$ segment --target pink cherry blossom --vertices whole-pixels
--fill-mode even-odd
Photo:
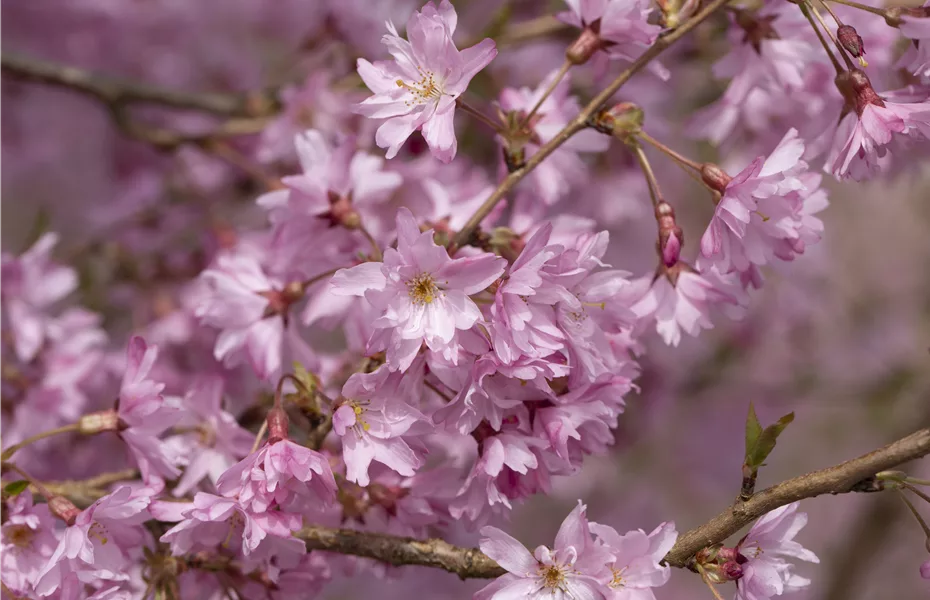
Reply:
[[[217,490],[224,496],[237,498],[243,507],[254,514],[264,513],[277,506],[283,511],[295,513],[312,513],[332,502],[336,495],[337,488],[328,460],[319,453],[286,439],[271,441],[226,471],[217,481]]]
[[[169,405],[161,394],[165,384],[155,382],[148,376],[158,356],[158,346],[148,346],[143,338],[135,335],[129,342],[127,353],[127,363],[121,386],[117,412],[121,423],[118,433],[128,446],[139,467],[146,484],[160,489],[163,484],[163,477],[176,478],[181,472],[176,466],[179,458],[169,445],[157,437],[182,417],[178,407]]]
[[[172,437],[170,442],[177,447],[186,460],[185,471],[172,492],[176,496],[182,496],[194,489],[203,478],[208,477],[212,483],[216,483],[220,476],[238,460],[249,453],[254,440],[254,435],[240,426],[232,415],[223,409],[223,379],[218,376],[207,376],[195,382],[183,401],[184,414],[178,423],[178,427],[194,429],[192,433]]]
[[[737,551],[748,560],[742,565],[743,575],[737,582],[736,600],[761,600],[806,587],[811,581],[792,573],[794,566],[785,559],[793,558],[819,564],[818,556],[801,546],[794,538],[807,523],[807,514],[797,512],[799,503],[795,502],[772,511],[759,519],[737,546]]]
[[[589,29],[597,35],[599,48],[612,58],[620,58],[633,61],[641,51],[655,40],[661,28],[647,21],[653,9],[650,3],[639,0],[565,0],[571,10],[557,14],[557,18],[566,23],[582,29]]]
[[[32,495],[28,490],[7,500],[8,518],[0,529],[0,561],[2,565],[3,581],[13,592],[24,596],[33,589],[39,574],[52,556],[58,544],[58,537],[55,530],[55,522],[51,515],[47,504],[34,504]]]
[[[826,192],[819,189],[820,178],[807,171],[807,163],[801,160],[805,147],[796,130],[791,129],[768,158],[758,157],[745,169],[729,181],[718,204],[713,217],[701,240],[701,253],[717,266],[721,273],[742,272],[767,264],[777,257],[786,260],[793,259],[793,253],[786,247],[802,253],[807,244],[819,241],[819,228],[815,223],[806,221],[804,216],[822,209],[826,202]],[[818,207],[805,214],[803,207],[807,198],[811,199],[811,208],[816,203]]]
[[[411,429],[417,424],[424,424],[426,419],[420,412],[404,402],[411,399],[411,395],[402,393],[404,389],[409,389],[409,384],[401,374],[383,367],[371,374],[354,373],[343,387],[342,393],[346,400],[333,414],[333,429],[342,440],[347,479],[362,486],[369,485],[369,469],[372,461],[377,461],[403,476],[412,476],[422,463],[422,459],[404,437],[414,433]]]
[[[661,563],[668,552],[673,546],[678,536],[674,523],[662,523],[648,534],[641,530],[634,530],[621,535],[614,529],[606,525],[590,522],[589,527],[592,533],[597,537],[597,541],[612,553],[613,559],[608,565],[610,573],[607,585],[610,591],[607,595],[608,600],[656,600],[652,588],[663,586],[669,579],[671,568]]]
[[[76,515],[73,522],[65,531],[54,553],[37,577],[36,592],[41,596],[47,596],[62,588],[69,588],[76,592],[69,582],[75,579],[83,583],[95,583],[100,580],[117,581],[127,581],[129,577],[125,569],[142,554],[142,548],[150,536],[141,524],[150,518],[147,509],[151,501],[152,490],[144,488],[134,489],[128,486],[121,486]]]
[[[469,295],[480,293],[503,274],[506,261],[489,253],[481,253],[451,260],[446,250],[434,242],[432,229],[421,233],[411,212],[403,207],[397,214],[397,249],[386,249],[382,263],[370,262],[337,272],[332,280],[333,292],[338,295],[363,296],[382,315],[372,323],[377,330],[369,342],[370,352],[386,350],[388,365],[392,370],[407,370],[424,342],[431,351],[445,353],[454,360],[457,355],[456,331],[469,329],[482,319],[482,313]]]
[[[900,64],[910,72],[926,80],[930,79],[930,2],[924,4],[922,8],[904,10],[900,18],[900,23],[897,27],[901,34],[912,41],[905,55],[901,57]]]
[[[166,521],[180,520],[178,524],[164,534],[160,540],[171,545],[172,553],[177,556],[202,550],[214,551],[218,546],[246,556],[259,552],[259,547],[264,543],[276,548],[278,542],[269,538],[278,538],[301,554],[299,548],[304,545],[290,535],[301,526],[301,516],[279,511],[269,511],[257,514],[248,511],[234,499],[198,492],[191,503],[161,503],[153,507],[153,513],[159,520]]]
[[[920,568],[920,573],[922,578],[930,580],[930,560],[928,560],[922,564]]]
[[[607,597],[608,589],[600,581],[607,569],[606,564],[610,561],[611,553],[593,543],[585,513],[585,506],[579,502],[575,509],[569,514],[558,531],[553,549],[540,545],[532,554],[514,538],[494,527],[481,528],[482,539],[479,545],[482,551],[509,572],[473,595],[476,600],[502,600],[506,598],[522,598],[544,600],[552,598],[575,598],[589,600],[602,600]]]
[[[16,354],[20,360],[28,362],[37,354],[48,334],[49,320],[51,316],[48,312],[54,304],[72,292],[77,286],[77,274],[73,269],[56,263],[52,260],[51,253],[58,240],[58,235],[47,232],[31,248],[18,257],[3,253],[2,260],[2,301],[4,316],[4,328],[12,333]]]
[[[357,64],[359,75],[375,95],[354,107],[357,112],[369,118],[387,119],[376,132],[376,143],[387,150],[387,158],[393,158],[406,140],[415,131],[420,129],[434,156],[447,163],[455,157],[457,146],[454,128],[455,101],[464,92],[472,78],[492,61],[497,54],[495,43],[490,38],[459,52],[452,39],[457,23],[457,15],[449,0],[443,0],[438,9],[431,1],[408,19],[406,30],[409,41],[402,39],[393,24],[388,23],[389,33],[381,39],[394,58],[394,62],[370,62],[360,57]]]

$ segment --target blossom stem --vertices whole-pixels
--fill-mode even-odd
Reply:
[[[845,72],[823,35],[811,16],[810,11],[805,3],[798,4],[798,6],[813,28],[821,44],[838,74],[841,74]]]
[[[466,244],[479,224],[514,187],[543,161],[575,134],[586,128],[588,119],[594,114],[624,85],[636,74],[667,49],[728,3],[730,0],[712,0],[706,7],[673,31],[661,37],[647,49],[624,71],[586,105],[579,114],[548,142],[544,145],[521,166],[510,173],[474,213],[454,237],[449,246],[450,252]]]
[[[906,482],[902,482],[902,485],[907,489],[922,499],[930,505],[930,496],[929,496],[908,483]]]
[[[42,439],[54,436],[62,433],[75,432],[79,430],[79,423],[72,423],[67,425],[39,433],[9,447],[0,454],[0,460],[5,461],[9,459],[20,449]]]
[[[697,171],[701,171],[701,165],[695,161],[691,160],[677,152],[671,148],[660,142],[645,132],[641,130],[637,134],[641,139],[667,155],[682,165],[688,167]]]
[[[489,127],[497,133],[501,133],[502,131],[501,125],[495,123],[492,119],[476,108],[467,103],[461,96],[456,99],[456,104],[464,111]]]
[[[928,540],[930,540],[930,527],[922,517],[916,508],[901,490],[898,490],[899,496],[906,505],[919,524]]]
[[[705,570],[701,565],[697,565],[697,569],[702,579],[706,584],[714,596],[716,600],[724,600],[708,577]]]
[[[383,255],[378,243],[369,231],[364,226],[360,224],[358,229],[369,242],[372,247],[373,252],[372,257],[375,262],[381,262],[383,259]]]
[[[814,16],[826,32],[829,37],[836,47],[839,53],[843,58],[846,65],[847,69],[851,70],[855,68],[854,64],[839,41],[836,37],[833,31],[825,21],[816,6],[810,0],[806,3],[810,8]]]
[[[648,185],[651,199],[653,206],[658,206],[661,196],[657,180],[649,162],[641,145],[637,143],[631,148],[635,154]]]
[[[838,26],[843,26],[843,22],[836,14],[829,5],[826,0],[819,0],[820,4],[826,9],[833,19]]]
[[[866,11],[875,14],[886,18],[887,14],[884,9],[874,7],[850,0],[830,0],[828,1]]]
[[[263,419],[262,423],[254,441],[250,454],[252,454],[257,451],[261,444],[268,427],[267,419]]]
[[[305,290],[311,286],[319,281],[327,278],[332,276],[343,267],[339,267],[337,268],[331,269],[301,282],[301,286]]]
[[[572,66],[571,62],[566,60],[562,65],[550,84],[531,109],[524,118],[521,125],[521,129],[528,126],[532,118],[538,111],[545,101],[548,98],[568,72]]]
[[[24,478],[33,487],[48,500],[56,495],[51,492],[40,482],[32,477],[16,464],[9,462],[2,462],[3,468],[7,468],[14,471]]]
[[[227,142],[215,139],[211,139],[204,142],[201,147],[207,152],[225,160],[231,164],[237,167],[254,179],[262,183],[267,189],[272,190],[284,189],[284,185],[268,173],[259,165],[253,162]]]

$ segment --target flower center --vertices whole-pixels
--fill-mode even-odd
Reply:
[[[617,588],[624,587],[625,584],[622,576],[624,571],[626,570],[626,567],[618,570],[611,567],[612,574],[612,578],[608,585],[611,588]]]
[[[88,531],[88,537],[97,539],[101,545],[105,545],[108,541],[107,532],[108,531],[105,525],[95,521],[91,526]]]
[[[540,574],[542,578],[544,587],[552,589],[563,589],[565,582],[565,575],[562,567],[555,565],[545,566],[540,564]]]
[[[33,530],[26,525],[22,524],[17,524],[4,528],[4,536],[7,542],[18,548],[26,548],[31,546],[34,535]]]
[[[407,282],[408,293],[411,299],[414,304],[429,304],[433,302],[440,293],[439,289],[431,275],[426,273],[422,273]]]
[[[370,424],[362,418],[363,414],[365,413],[365,409],[363,403],[359,403],[355,401],[349,401],[349,406],[351,406],[356,416],[356,432],[360,437],[361,433],[358,428],[366,432],[370,430]]]
[[[418,67],[418,71],[421,77],[418,81],[411,83],[405,82],[401,79],[396,80],[396,84],[400,87],[407,89],[412,95],[412,99],[404,103],[409,106],[419,105],[433,101],[437,101],[444,93],[440,84],[431,71],[424,71]]]

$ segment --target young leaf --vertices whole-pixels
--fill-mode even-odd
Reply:
[[[747,465],[749,462],[749,458],[763,430],[755,411],[752,402],[750,402],[745,428],[745,452]]]
[[[24,491],[29,487],[29,480],[18,480],[13,482],[12,482],[3,487],[3,497],[11,497],[16,496]]]
[[[778,420],[776,423],[765,428],[758,437],[752,450],[747,455],[747,464],[754,467],[758,467],[762,465],[775,446],[778,437],[783,431],[794,419],[794,413],[792,412]]]

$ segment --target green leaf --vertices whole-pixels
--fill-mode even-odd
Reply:
[[[755,411],[752,402],[750,402],[745,428],[745,452],[747,465],[749,462],[749,458],[763,430]]]
[[[3,487],[3,497],[10,497],[17,496],[28,488],[29,484],[29,480],[19,480],[12,482]]]
[[[762,466],[764,462],[774,448],[778,437],[784,430],[794,419],[794,413],[792,412],[784,416],[774,424],[765,428],[758,437],[754,446],[751,451],[747,455],[747,464],[753,467],[757,467]]]

